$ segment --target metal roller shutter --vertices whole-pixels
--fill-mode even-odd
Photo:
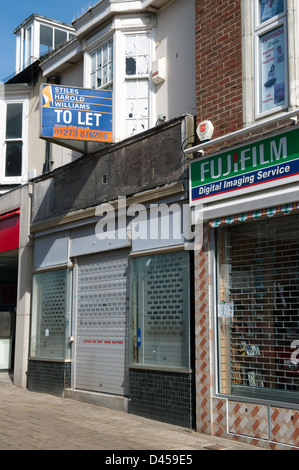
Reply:
[[[128,369],[126,348],[128,309],[128,252],[94,255],[80,258],[78,264],[77,297],[76,347],[75,387],[79,389],[123,395],[127,395],[128,375]]]

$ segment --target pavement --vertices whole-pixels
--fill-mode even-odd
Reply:
[[[148,419],[120,411],[112,410],[104,407],[41,393],[34,392],[14,386],[7,374],[0,373],[0,451],[11,450],[17,451],[28,450],[45,450],[50,451],[73,450],[87,450],[106,451],[98,455],[113,459],[105,463],[117,464],[122,463],[130,464],[135,468],[137,461],[125,461],[115,459],[124,459],[123,455],[144,455],[141,451],[149,451],[152,459],[151,464],[155,464],[157,458],[152,451],[167,451],[171,453],[173,460],[173,453],[177,452],[184,461],[179,463],[189,464],[188,456],[198,455],[197,451],[206,450],[262,450],[255,447],[225,439],[198,433],[192,430]],[[145,462],[149,454],[141,461]],[[116,451],[126,451],[125,454]]]

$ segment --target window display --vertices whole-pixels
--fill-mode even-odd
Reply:
[[[163,367],[190,368],[189,337],[189,252],[185,251],[164,253],[134,258],[132,262],[131,293],[131,364],[153,365]]]
[[[284,0],[260,0],[260,22],[264,22],[284,12]]]
[[[71,269],[62,269],[34,274],[33,279],[32,321],[30,356],[36,358],[59,359],[68,359],[70,354],[69,339],[70,334],[71,306],[71,291],[72,273]]]
[[[217,302],[219,369],[220,392],[232,395],[272,399],[297,403],[299,396],[299,354],[297,354],[299,342],[299,247],[298,236],[299,214],[255,222],[245,223],[217,229],[218,258],[217,284],[218,296]]]
[[[257,12],[257,19],[255,23],[256,49],[256,62],[257,66],[256,83],[256,115],[264,113],[268,114],[285,108],[288,104],[288,67],[287,44],[287,16],[285,0],[259,0],[256,4]]]

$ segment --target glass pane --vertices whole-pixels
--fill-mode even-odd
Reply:
[[[137,96],[137,82],[134,80],[128,80],[126,84],[126,94],[127,98],[136,98]]]
[[[138,122],[137,132],[139,133],[140,132],[144,132],[142,131],[148,130],[148,120],[143,120],[139,119]]]
[[[136,56],[137,54],[137,37],[135,36],[127,36],[126,39],[126,45],[125,54],[128,56]]]
[[[299,249],[298,241],[299,219],[298,215],[294,215],[218,229],[218,334],[221,392],[247,397],[269,398],[298,403],[299,395],[299,366],[298,355],[293,354],[298,347],[299,323],[298,309],[299,305],[298,277]]]
[[[260,91],[261,95],[260,104],[260,113],[276,107],[285,105],[286,101],[285,90],[286,65],[285,56],[285,29],[283,24],[281,26],[265,34],[260,37]],[[275,41],[275,47],[273,44]]]
[[[22,145],[23,145],[21,141],[14,142],[6,142],[6,153],[5,176],[7,177],[13,177],[22,175]]]
[[[260,22],[264,22],[274,17],[275,16],[284,12],[284,0],[259,0],[260,4]]]
[[[135,75],[136,73],[136,59],[133,57],[127,57],[126,60],[126,74],[129,75]]]
[[[113,63],[111,62],[108,66],[108,81],[112,81],[113,79]]]
[[[140,75],[144,75],[148,74],[149,70],[149,60],[147,56],[139,56],[137,62],[138,66],[137,67],[137,74]]]
[[[138,101],[138,118],[147,118],[148,116],[148,100],[146,99],[141,99],[139,100]]]
[[[105,65],[102,70],[103,72],[103,86],[106,82],[107,84],[108,78],[108,67],[109,66]]]
[[[22,123],[23,107],[22,103],[12,103],[7,105],[6,130],[6,139],[13,139],[22,138]]]
[[[113,60],[113,44],[111,41],[108,45],[108,60],[111,61]]]
[[[137,121],[135,120],[127,120],[126,123],[126,136],[129,137],[135,135],[137,132]]]
[[[65,43],[67,40],[67,32],[62,31],[57,29],[55,29],[55,48],[61,44]]]
[[[147,56],[149,55],[149,40],[148,36],[139,36],[138,41],[138,55],[142,55]]]
[[[30,353],[32,357],[63,359],[68,358],[68,340],[70,332],[70,322],[71,296],[70,292],[71,278],[71,270],[67,269],[52,271],[35,274],[33,277],[33,293],[32,316],[31,339],[31,349]]]
[[[97,68],[101,68],[102,66],[102,49],[101,49],[97,51]]]
[[[91,73],[93,73],[96,69],[96,54],[93,54],[91,57]]]
[[[132,348],[133,362],[141,364],[174,367],[189,367],[189,254],[185,251],[171,253],[165,253],[132,259],[132,323],[138,326],[131,344]]]
[[[148,98],[148,80],[138,80],[138,95],[139,97]]]
[[[127,100],[126,103],[126,118],[136,118],[137,112],[137,100]]]
[[[29,28],[26,31],[26,51],[25,56],[26,64],[31,59],[32,37],[32,30],[33,29]]]
[[[97,73],[97,88],[101,87],[102,85],[102,70],[100,69]]]
[[[108,60],[108,48],[106,44],[103,48],[103,65],[106,64],[107,64]]]
[[[42,55],[50,52],[53,48],[53,31],[51,27],[40,25],[40,55]]]
[[[96,75],[94,72],[91,76],[91,88],[94,89],[96,88]]]

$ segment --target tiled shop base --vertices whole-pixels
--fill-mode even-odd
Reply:
[[[261,405],[228,401],[216,398],[212,400],[213,404],[213,412],[212,423],[213,435],[221,437],[227,437],[236,440],[257,445],[266,449],[295,449],[299,450],[299,411]]]

